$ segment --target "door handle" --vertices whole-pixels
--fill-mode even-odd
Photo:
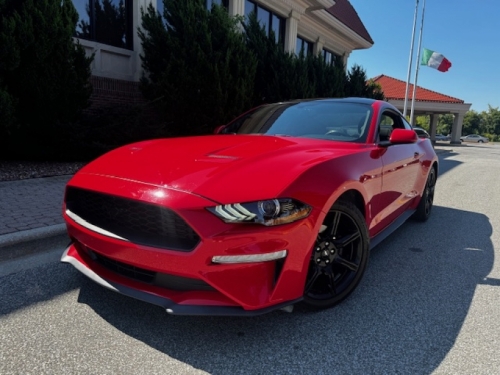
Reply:
[[[417,152],[414,153],[414,158],[418,158],[420,154]]]

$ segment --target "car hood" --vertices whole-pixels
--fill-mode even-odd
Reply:
[[[165,188],[174,189],[199,195],[219,203],[234,203],[243,199],[249,201],[276,197],[305,170],[317,164],[334,157],[356,152],[362,145],[302,138],[259,135],[217,135],[196,137],[161,139],[137,143],[121,147],[102,156],[83,168],[79,174],[95,174],[137,181]]]

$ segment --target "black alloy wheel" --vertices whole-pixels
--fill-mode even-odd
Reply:
[[[315,308],[326,308],[336,305],[354,291],[363,275],[367,265],[369,254],[369,237],[367,227],[363,216],[355,205],[349,202],[337,201],[326,216],[313,249],[304,291],[304,302],[308,305]]]
[[[427,221],[431,214],[432,209],[437,176],[435,168],[431,167],[429,172],[424,191],[416,211],[414,215],[417,220],[423,222]]]

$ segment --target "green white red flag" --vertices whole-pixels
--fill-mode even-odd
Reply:
[[[442,72],[446,72],[452,66],[451,62],[447,59],[441,54],[437,52],[424,48],[421,61],[421,65],[426,65],[435,69]]]

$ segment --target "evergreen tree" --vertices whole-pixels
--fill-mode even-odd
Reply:
[[[158,15],[151,5],[143,16],[142,23],[144,31],[139,31],[144,51],[142,58],[145,74],[142,80],[142,89],[147,98],[160,100],[168,121],[174,125],[168,130],[173,134],[190,134],[210,131],[213,127],[230,120],[252,105],[256,62],[254,55],[249,52],[239,27],[241,18],[230,18],[226,9],[215,4],[210,11],[206,9],[203,0],[164,0],[164,15]]]
[[[346,96],[355,97],[363,97],[376,99],[383,100],[384,96],[380,86],[372,81],[369,81],[364,70],[360,66],[355,64],[351,68],[347,75]]]
[[[57,143],[57,131],[61,125],[75,120],[82,109],[87,106],[91,90],[89,81],[91,58],[86,57],[84,49],[72,41],[78,16],[71,0],[4,0],[0,5],[0,123],[1,141],[5,143],[1,148],[3,152],[9,152],[10,157],[45,157],[54,156],[54,147]]]
[[[330,97],[344,97],[345,93],[346,79],[345,68],[341,58],[336,58],[333,63],[326,63],[321,53],[317,56],[313,56],[309,57],[310,67],[313,73],[311,79],[315,81],[315,86],[316,90],[315,97],[321,97],[325,98]]]

